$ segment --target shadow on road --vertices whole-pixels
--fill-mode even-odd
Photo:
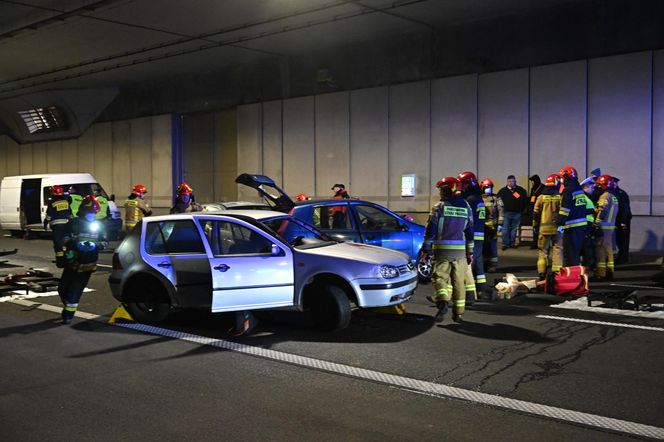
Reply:
[[[534,331],[520,327],[507,324],[496,323],[492,324],[487,324],[465,321],[461,324],[451,323],[438,325],[438,327],[443,328],[456,333],[472,337],[495,340],[513,341],[539,343],[545,343],[554,342],[554,340]]]

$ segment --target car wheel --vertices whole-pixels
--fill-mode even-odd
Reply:
[[[350,302],[344,291],[340,287],[333,285],[322,286],[317,290],[310,294],[309,304],[312,317],[316,328],[325,331],[335,331],[343,329],[349,325],[351,317],[351,311]]]
[[[143,292],[138,296],[130,297],[131,300],[123,303],[128,313],[138,322],[148,324],[157,324],[163,321],[170,314],[171,306],[168,297],[163,291],[156,287],[149,286],[142,289]]]
[[[432,275],[432,258],[430,254],[425,258],[422,258],[421,254],[419,254],[417,262],[417,269],[419,282],[426,283],[430,282]]]

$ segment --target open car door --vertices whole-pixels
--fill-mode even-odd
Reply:
[[[244,173],[235,178],[236,183],[245,185],[258,191],[260,194],[274,210],[286,213],[288,213],[295,205],[291,198],[280,188],[276,184],[271,178],[263,175],[255,175]]]

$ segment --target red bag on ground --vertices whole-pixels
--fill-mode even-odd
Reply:
[[[557,272],[548,275],[545,286],[545,291],[550,294],[558,296],[568,296],[581,297],[585,296],[589,293],[588,280],[588,275],[584,266],[573,266],[562,268]]]

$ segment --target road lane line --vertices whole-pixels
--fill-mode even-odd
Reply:
[[[569,321],[592,324],[614,326],[619,327],[630,328],[663,332],[664,328],[661,327],[645,326],[633,324],[618,323],[612,322],[599,321],[583,319],[545,315],[536,315],[537,318]]]
[[[559,420],[601,429],[659,439],[664,439],[664,428],[566,409],[488,394],[406,377],[278,351],[265,348],[246,345],[236,342],[213,338],[137,323],[116,323],[112,325],[140,332],[166,337],[200,345],[206,345],[271,360],[375,382],[419,393],[462,400]],[[105,316],[77,311],[75,316],[93,320],[106,320]],[[60,313],[61,308],[46,304],[36,304],[38,309]],[[36,305],[32,302],[18,300],[10,302],[31,307]]]
[[[111,265],[99,264],[98,262],[97,267],[110,268],[112,269],[114,267]]]

